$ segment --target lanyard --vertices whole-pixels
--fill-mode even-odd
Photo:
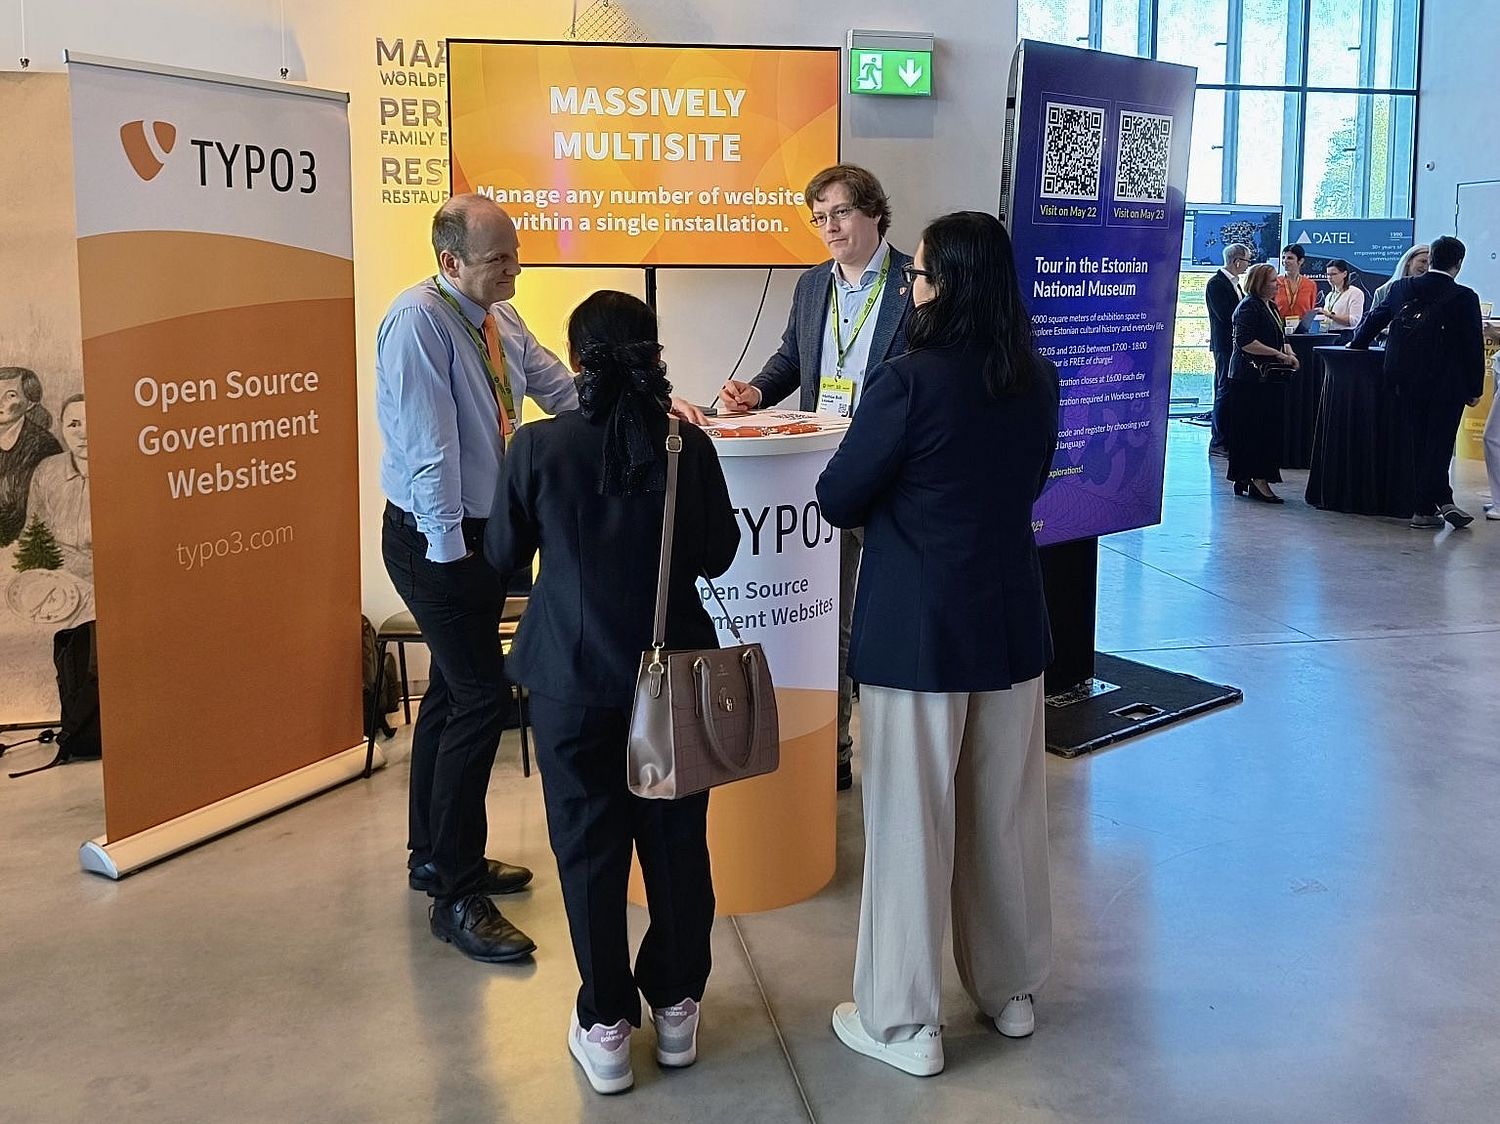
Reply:
[[[491,360],[488,347],[482,336],[473,326],[454,297],[445,290],[435,275],[433,281],[438,293],[458,316],[477,348],[492,385],[492,390],[509,418],[515,418],[513,395],[506,370],[503,346],[496,347],[501,361],[498,372]]]
[[[854,325],[849,343],[845,345],[842,341],[840,329],[840,314],[841,310],[836,278],[830,278],[830,310],[836,354],[836,367],[841,373],[848,356],[852,350],[871,311],[879,301],[888,273],[891,255],[888,251],[880,271],[877,282]]]

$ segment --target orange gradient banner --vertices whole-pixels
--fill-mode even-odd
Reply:
[[[801,192],[816,173],[839,160],[840,53],[837,48],[692,47],[450,40],[448,44],[452,191],[485,193],[503,205],[518,223],[525,263],[542,265],[679,266],[797,266],[822,262],[827,252],[809,221]]]
[[[191,817],[342,753],[361,742],[358,474],[353,270],[347,107],[343,98],[210,76],[150,72],[131,63],[71,61],[80,298],[89,437],[107,847]]]

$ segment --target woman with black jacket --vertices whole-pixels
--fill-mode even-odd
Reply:
[[[627,791],[626,744],[640,655],[651,643],[664,501],[669,392],[654,313],[633,295],[606,291],[593,294],[573,312],[568,329],[571,364],[579,374],[579,410],[521,427],[507,448],[485,542],[486,557],[501,574],[527,567],[540,548],[541,565],[507,665],[507,675],[528,688],[549,828],[582,985],[570,1024],[569,1047],[596,1092],[619,1092],[631,1087],[630,1033],[641,1021],[640,994],[650,1005],[661,1065],[688,1066],[695,1058],[698,1009],[710,968],[709,936],[715,908],[706,838],[707,793],[675,800],[643,800]],[[703,431],[683,424],[665,642],[670,650],[718,647],[716,630],[697,593],[696,578],[723,574],[735,556],[740,533],[716,453]],[[652,921],[631,971],[626,922],[626,894],[633,846],[640,859]]]
[[[1274,304],[1278,281],[1274,267],[1262,262],[1247,271],[1244,287],[1246,295],[1236,309],[1232,320],[1233,350],[1225,408],[1228,431],[1228,476],[1234,483],[1235,494],[1270,504],[1285,503],[1269,486],[1281,482],[1280,463],[1283,442],[1284,384],[1287,371],[1295,372],[1300,363],[1286,339],[1283,323]]]
[[[919,1077],[942,1070],[941,954],[950,916],[959,975],[975,1005],[1008,1037],[1033,1032],[1033,995],[1048,973],[1052,949],[1041,676],[1053,654],[1031,510],[1049,475],[1058,435],[1059,384],[1056,368],[1036,352],[1007,234],[994,215],[960,211],[929,224],[906,275],[915,305],[908,331],[909,353],[871,372],[849,431],[816,486],[824,517],[837,526],[866,528],[849,657],[850,676],[860,683],[866,858],[852,1001],[835,1009],[832,1028],[848,1047]]]

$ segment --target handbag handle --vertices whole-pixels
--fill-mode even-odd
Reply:
[[[654,677],[659,677],[665,669],[660,660],[664,648],[671,560],[673,543],[680,453],[683,446],[678,417],[671,416],[666,440],[667,468],[662,530],[654,615],[652,647],[653,657],[648,669]],[[737,643],[744,642],[712,579],[703,576],[721,610],[729,630]]]
[[[711,692],[711,680],[707,673],[707,661],[700,657],[694,661],[693,668],[706,743],[711,753],[726,769],[739,770],[747,766],[758,743],[760,722],[758,657],[756,648],[751,647],[742,652],[739,663],[746,680],[748,701],[751,711],[749,736],[743,759],[737,762],[731,760],[722,746],[714,720]]]

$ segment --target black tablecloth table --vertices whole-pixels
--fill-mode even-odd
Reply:
[[[1311,466],[1315,424],[1322,392],[1323,375],[1321,362],[1314,348],[1333,345],[1340,337],[1332,333],[1293,334],[1287,337],[1301,367],[1286,389],[1281,467],[1293,469],[1305,469]]]
[[[1322,509],[1358,514],[1409,518],[1415,509],[1410,474],[1410,435],[1402,421],[1398,397],[1383,384],[1383,350],[1351,351],[1344,347],[1317,347],[1323,378],[1322,398],[1316,417],[1315,436],[1306,495],[1307,502]]]

